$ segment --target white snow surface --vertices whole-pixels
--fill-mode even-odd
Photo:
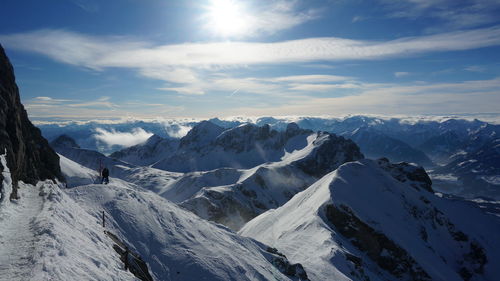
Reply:
[[[8,205],[0,205],[0,280],[135,280],[134,276],[124,269],[118,255],[113,248],[113,241],[103,233],[105,229],[115,234],[147,262],[150,272],[155,280],[294,280],[282,274],[271,262],[275,256],[267,251],[267,246],[249,238],[242,237],[224,227],[204,220],[154,193],[119,179],[112,178],[109,185],[91,184],[64,189],[62,184],[55,184],[50,181],[40,182],[35,186],[20,183],[20,199]],[[94,172],[67,159],[61,158],[62,171],[72,184],[93,179]],[[106,228],[101,226],[103,210],[106,217]]]
[[[40,182],[35,186],[19,183],[19,190],[20,198],[8,205],[0,206],[0,280],[129,280],[135,280],[132,274],[123,270],[118,256],[113,249],[109,239],[104,234],[96,219],[84,210],[63,192],[59,186],[50,181]]]
[[[288,257],[291,262],[298,262],[302,264],[311,280],[358,280],[363,278],[350,275],[355,266],[346,259],[346,253],[362,258],[364,273],[372,280],[395,280],[396,278],[378,267],[365,253],[360,251],[350,240],[341,235],[325,215],[326,205],[347,206],[362,221],[378,232],[383,234],[402,248],[429,274],[432,280],[462,280],[458,272],[470,247],[469,243],[476,242],[483,246],[489,262],[485,265],[483,275],[474,275],[473,280],[495,280],[500,274],[500,268],[495,264],[500,258],[498,234],[500,230],[499,222],[469,202],[440,198],[429,192],[416,190],[407,183],[400,183],[379,167],[376,161],[364,159],[360,161],[347,163],[327,175],[293,198],[281,207],[264,213],[250,221],[238,233],[251,237],[278,249]],[[450,232],[464,232],[468,238],[467,242],[456,241]],[[419,234],[423,228],[427,234],[426,242]]]
[[[150,268],[152,275],[158,280],[290,280],[268,262],[264,246],[248,238],[241,237],[222,226],[210,223],[168,201],[152,192],[143,191],[137,188],[124,186],[113,182],[106,186],[98,185],[81,186],[68,190],[68,194],[73,198],[85,209],[96,217],[100,216],[102,210],[106,212],[107,222],[107,228],[116,234],[142,256]]]

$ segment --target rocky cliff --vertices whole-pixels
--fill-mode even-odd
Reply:
[[[27,183],[35,184],[38,180],[53,179],[63,179],[59,164],[59,157],[50,147],[46,139],[42,137],[40,130],[31,123],[23,106],[20,101],[19,91],[15,82],[15,78],[13,68],[1,45],[0,46],[0,153],[3,154],[7,153],[7,164],[10,169],[13,186],[12,193],[9,195],[11,199],[17,198],[17,181],[23,181]],[[4,181],[0,172],[0,181]],[[0,170],[4,170],[2,165]]]

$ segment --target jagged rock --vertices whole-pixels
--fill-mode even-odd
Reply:
[[[432,181],[426,172],[424,168],[417,166],[414,164],[403,162],[393,164],[389,162],[388,158],[381,158],[377,160],[377,162],[381,168],[387,171],[397,180],[401,182],[407,182],[413,187],[417,189],[417,190],[422,189],[433,193],[432,185]]]
[[[203,121],[191,129],[191,130],[185,137],[181,138],[179,146],[177,150],[173,155],[155,163],[152,167],[174,172],[206,171],[224,167],[239,168],[250,168],[266,162],[272,162],[279,161],[284,154],[284,150],[288,152],[304,147],[307,143],[306,137],[314,133],[310,130],[304,130],[299,128],[295,125],[290,125],[287,131],[281,132],[271,129],[269,125],[265,125],[261,127],[253,124],[247,123],[234,128],[225,129],[208,121]]]
[[[10,169],[13,182],[13,188],[9,198],[17,198],[17,181],[23,181],[34,185],[38,180],[53,179],[63,180],[59,164],[59,158],[49,145],[46,139],[42,137],[40,130],[31,123],[25,110],[20,101],[19,91],[15,82],[15,78],[13,68],[2,47],[0,45],[0,153],[7,152],[7,164]]]
[[[267,259],[281,272],[286,275],[293,278],[299,278],[299,280],[305,281],[309,280],[306,272],[303,267],[300,263],[291,264],[285,255],[281,253],[275,248],[267,247],[266,252],[270,253],[271,257]]]
[[[319,148],[303,159],[295,163],[300,169],[309,174],[317,177],[321,177],[327,173],[332,171],[342,164],[348,162],[349,162],[365,158],[357,145],[352,141],[336,135],[324,132],[319,132],[317,139],[313,142]]]

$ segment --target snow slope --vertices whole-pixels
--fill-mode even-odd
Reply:
[[[156,280],[298,280],[298,277],[285,276],[273,263],[280,261],[287,262],[284,258],[269,251],[268,247],[251,239],[241,237],[222,226],[212,224],[183,209],[152,192],[143,189],[133,184],[112,177],[109,185],[92,184],[66,189],[62,193],[69,196],[76,206],[81,207],[93,218],[93,224],[100,223],[102,210],[106,213],[107,229],[114,233],[125,242],[146,261],[152,274]],[[76,173],[79,166],[81,174],[86,174],[88,170],[67,159],[60,162],[64,172],[70,170]]]
[[[170,172],[149,167],[136,166],[119,160],[110,158],[96,151],[63,145],[61,146],[55,145],[53,141],[52,146],[58,153],[62,157],[61,164],[65,164],[63,173],[67,180],[69,187],[77,186],[83,184],[98,183],[99,174],[98,172],[100,167],[107,167],[110,171],[110,176],[115,179],[120,179],[128,182],[135,183],[146,189],[158,192],[162,191],[174,180],[180,177],[182,174]]]
[[[76,280],[135,280],[132,274],[123,270],[118,258],[109,240],[104,234],[95,217],[91,216],[63,192],[57,184],[47,181],[39,182],[36,186],[20,183],[21,200],[0,205],[0,280]]]
[[[279,249],[293,262],[301,262],[312,280],[401,280],[495,280],[500,274],[500,269],[495,264],[500,258],[499,223],[495,217],[487,214],[469,202],[441,198],[426,190],[427,183],[419,181],[418,170],[408,166],[392,165],[391,170],[385,161],[361,160],[356,162],[346,163],[333,172],[328,174],[304,191],[298,194],[280,208],[266,212],[246,224],[239,233],[256,239]]]

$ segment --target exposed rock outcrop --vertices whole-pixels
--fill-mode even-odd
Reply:
[[[7,152],[7,164],[10,169],[13,185],[12,193],[9,195],[11,199],[17,198],[17,181],[23,181],[34,185],[38,180],[53,179],[63,180],[59,164],[59,158],[49,145],[46,139],[42,137],[40,130],[33,125],[28,118],[28,115],[20,101],[19,91],[15,82],[15,78],[13,68],[2,47],[0,45],[0,150],[2,154]]]
[[[405,162],[395,163],[390,163],[387,158],[381,158],[376,161],[380,167],[388,172],[397,180],[401,182],[409,182],[412,187],[418,190],[423,189],[432,193],[434,192],[432,188],[432,181],[426,172],[424,168],[410,163]]]

